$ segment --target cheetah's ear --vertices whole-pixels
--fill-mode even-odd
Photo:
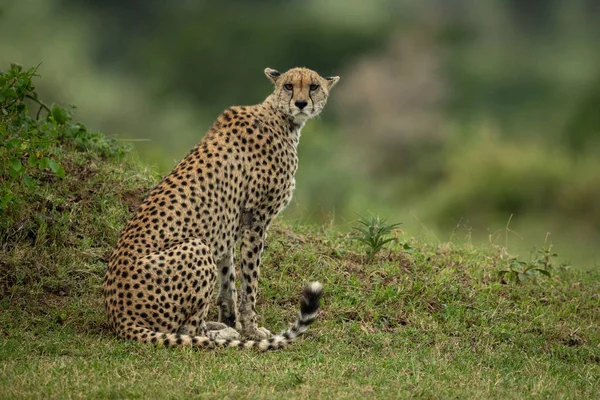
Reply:
[[[267,67],[264,71],[265,75],[274,83],[278,82],[277,81],[281,75],[282,74],[278,71]]]
[[[330,89],[334,87],[340,79],[340,77],[339,76],[335,76],[333,77],[329,77],[325,78],[327,82],[328,89]]]

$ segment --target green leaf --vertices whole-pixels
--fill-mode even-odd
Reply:
[[[12,168],[9,168],[9,175],[14,179],[18,178],[19,174],[16,170],[15,172]]]
[[[8,150],[12,150],[12,149],[17,147],[20,145],[21,141],[19,138],[13,138],[6,143],[6,147]]]
[[[49,167],[51,171],[61,178],[64,178],[65,176],[65,172],[61,164],[53,160],[49,160]]]
[[[530,272],[531,271],[536,269],[535,265],[530,265],[526,266],[523,272],[526,273]]]
[[[70,116],[66,110],[56,105],[52,105],[51,111],[51,115],[54,120],[55,121],[59,124],[64,124],[70,120]]]
[[[35,182],[29,175],[25,174],[23,176],[23,181],[28,188],[28,189],[32,190],[35,186]]]
[[[13,98],[16,97],[16,91],[11,87],[10,87],[4,91],[4,95],[9,98]]]
[[[549,278],[551,278],[551,273],[549,271],[542,269],[536,269],[536,271],[544,275]]]
[[[358,227],[353,227],[353,229],[354,229],[364,234],[364,235],[368,235],[368,231],[366,229]]]
[[[35,167],[38,163],[38,159],[35,155],[31,155],[31,153],[28,158],[27,163],[29,166],[30,167]]]
[[[47,148],[51,146],[51,142],[48,140],[46,141],[41,141],[37,143],[36,144],[35,146],[37,150],[42,150]]]
[[[14,197],[12,191],[9,191],[11,190],[6,188],[0,190],[0,209],[5,209],[7,208],[9,203],[13,200]]]
[[[19,171],[22,169],[22,164],[20,160],[18,159],[13,159],[10,161],[10,165],[14,170],[18,172]]]
[[[49,164],[50,160],[48,157],[44,157],[38,160],[38,168],[43,171],[44,170],[48,168],[49,168]]]
[[[73,124],[70,128],[71,133],[73,136],[77,136],[79,134],[85,133],[87,132],[87,128],[83,124],[79,123],[75,124]]]
[[[383,245],[384,245],[392,241],[394,241],[397,239],[393,238],[388,238],[386,239],[381,241],[380,244]]]
[[[14,159],[14,158],[10,161],[9,165],[10,163],[9,173],[12,178],[17,178],[21,173],[22,168],[22,164],[20,160],[18,159]]]

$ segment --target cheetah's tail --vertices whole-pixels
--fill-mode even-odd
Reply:
[[[165,346],[188,346],[212,348],[213,347],[226,347],[255,348],[264,351],[282,348],[293,342],[305,333],[309,325],[313,323],[316,318],[322,294],[322,285],[318,282],[312,282],[305,286],[301,300],[301,305],[299,314],[293,326],[270,338],[258,341],[250,340],[224,339],[214,339],[204,336],[194,336],[182,334],[175,334],[159,333],[144,329],[138,329],[139,334],[134,335],[133,339],[138,341],[164,345]]]

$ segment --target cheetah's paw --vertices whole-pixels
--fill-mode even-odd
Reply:
[[[256,327],[253,329],[251,329],[244,331],[244,336],[251,340],[260,340],[267,339],[273,336],[273,334],[267,329],[263,327]]]
[[[235,329],[230,327],[226,327],[226,328],[215,330],[208,331],[208,337],[214,339],[233,340],[237,340],[241,338],[241,335]]]

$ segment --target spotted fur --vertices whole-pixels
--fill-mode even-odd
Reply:
[[[307,120],[316,116],[323,110],[331,88],[337,83],[339,77],[325,78],[308,69],[296,67],[283,74],[268,68],[264,72],[275,85],[275,91],[259,105],[233,107],[224,111],[196,147],[151,191],[122,232],[109,261],[104,283],[105,302],[110,326],[120,336],[126,339],[172,346],[177,345],[254,347],[264,350],[283,347],[303,333],[316,316],[322,289],[318,281],[307,285],[303,293],[300,313],[293,327],[273,337],[268,330],[258,327],[255,309],[259,273],[266,232],[272,220],[291,200],[295,184],[294,177],[298,165],[297,148],[301,129]],[[221,324],[206,322],[208,306],[218,274],[220,283],[217,302]],[[240,247],[241,292],[238,299],[235,282],[234,249],[238,243]],[[240,341],[238,331],[249,340]]]

